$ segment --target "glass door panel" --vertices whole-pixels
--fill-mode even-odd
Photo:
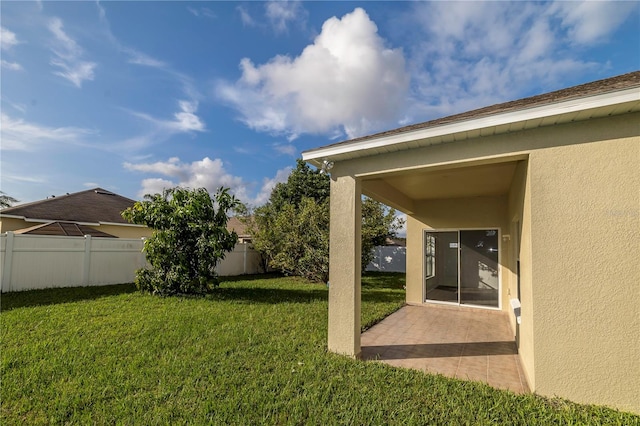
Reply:
[[[426,300],[459,303],[458,278],[458,231],[452,232],[425,232],[425,250]]]
[[[491,230],[460,230],[460,303],[465,304],[498,307],[499,288],[498,269],[498,232],[495,228]]]

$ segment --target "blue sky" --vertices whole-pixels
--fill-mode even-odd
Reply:
[[[99,186],[135,199],[170,186],[206,187],[212,192],[219,186],[230,187],[241,200],[255,206],[265,202],[274,184],[285,179],[302,151],[334,142],[633,71],[640,68],[640,2],[632,2],[272,2],[111,2],[1,2],[1,191],[25,202]]]

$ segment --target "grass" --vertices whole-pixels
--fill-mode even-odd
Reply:
[[[461,381],[344,357],[326,352],[327,316],[327,287],[293,278],[248,277],[224,281],[218,291],[205,298],[162,298],[139,294],[131,285],[35,291],[3,295],[1,301],[1,412],[3,424],[242,424],[640,424],[640,417],[602,407],[584,405],[497,390],[480,383]],[[362,301],[362,323],[365,328],[401,306],[404,298],[403,275],[369,274],[363,278]]]

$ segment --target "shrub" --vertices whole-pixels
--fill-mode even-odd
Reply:
[[[122,213],[123,217],[133,223],[146,225],[153,229],[153,235],[145,241],[144,249],[148,261],[151,267],[138,270],[136,274],[136,285],[141,291],[162,295],[187,294],[204,294],[218,285],[216,266],[235,245],[238,239],[237,234],[227,230],[228,212],[238,206],[239,202],[224,188],[220,188],[212,198],[205,188],[191,189],[177,187],[165,190],[162,194],[146,195],[144,201],[137,202],[133,206]]]

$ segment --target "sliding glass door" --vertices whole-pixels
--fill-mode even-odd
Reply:
[[[495,308],[499,307],[498,246],[498,232],[496,228],[486,230],[434,231],[425,231],[425,273],[426,297],[427,301],[445,302],[458,304],[484,306]]]
[[[425,236],[426,248],[425,246],[426,260],[426,295],[428,300],[458,303],[459,294],[458,287],[458,231],[454,232],[427,232]]]

